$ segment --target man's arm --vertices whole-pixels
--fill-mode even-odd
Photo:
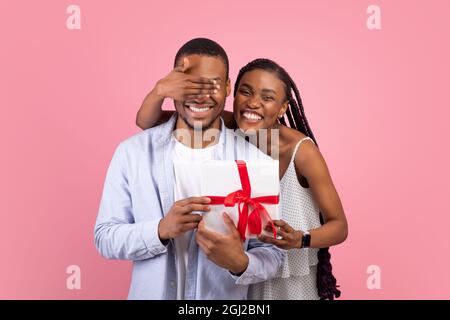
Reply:
[[[217,265],[230,271],[230,276],[233,276],[237,284],[247,285],[264,281],[274,277],[276,273],[283,263],[285,256],[285,251],[274,246],[262,243],[255,239],[249,240],[247,253],[242,247],[242,242],[239,234],[232,220],[228,215],[224,213],[223,219],[229,230],[229,234],[224,235],[206,229],[203,222],[200,223],[196,235],[196,240],[199,246],[205,253],[209,260],[213,261]]]
[[[142,260],[154,257],[167,251],[166,247],[161,242],[158,235],[158,227],[160,219],[139,222],[135,223],[132,208],[130,190],[129,190],[125,151],[123,145],[119,145],[114,155],[109,167],[104,185],[104,188],[99,211],[94,231],[95,245],[100,254],[108,259]]]
[[[263,243],[256,239],[250,239],[248,243],[248,247],[245,253],[248,257],[248,265],[245,271],[237,275],[233,275],[236,280],[236,284],[240,284],[247,285],[268,280],[274,277],[284,261],[286,255],[285,250],[280,249],[275,246]]]

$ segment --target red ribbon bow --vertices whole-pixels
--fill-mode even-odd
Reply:
[[[211,200],[210,204],[214,205],[221,204],[225,205],[227,207],[233,207],[238,204],[239,219],[237,228],[243,241],[245,241],[245,237],[247,226],[251,234],[260,234],[262,230],[262,216],[265,216],[271,225],[274,237],[276,239],[276,229],[270,216],[262,203],[267,204],[279,204],[279,196],[264,196],[251,198],[251,186],[245,161],[240,160],[236,160],[238,170],[240,178],[242,189],[231,193],[225,197],[219,196],[208,196]],[[252,209],[249,215],[249,207],[253,208]]]

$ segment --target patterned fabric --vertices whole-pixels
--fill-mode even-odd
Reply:
[[[317,291],[317,282],[316,278],[318,258],[317,255],[319,249],[315,248],[308,248],[306,249],[292,249],[287,251],[286,260],[280,269],[279,269],[275,278],[271,280],[250,286],[248,299],[281,300],[304,300],[319,299]],[[296,230],[308,230],[315,229],[320,227],[319,209],[312,195],[310,188],[305,188],[300,185],[296,172],[294,160],[297,152],[302,142],[306,140],[314,141],[311,138],[305,137],[298,142],[295,148],[289,165],[280,183],[281,218]]]

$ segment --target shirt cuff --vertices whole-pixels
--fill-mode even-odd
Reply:
[[[253,283],[252,279],[254,279],[257,270],[257,265],[256,258],[252,253],[246,252],[245,253],[248,257],[249,261],[248,265],[246,269],[240,276],[234,275],[230,272],[229,273],[232,278],[237,282],[234,283],[242,285],[247,285]]]
[[[167,245],[171,242],[169,241],[164,245],[161,241],[158,234],[158,227],[160,220],[154,220],[150,221],[141,222],[141,236],[148,252],[152,255],[157,255],[163,253],[167,251]]]

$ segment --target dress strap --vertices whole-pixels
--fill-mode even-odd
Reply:
[[[294,159],[299,147],[300,147],[300,145],[303,141],[308,140],[312,141],[314,144],[314,141],[309,137],[305,137],[301,139],[296,145],[294,149],[294,151],[292,155],[291,162],[294,162]]]

